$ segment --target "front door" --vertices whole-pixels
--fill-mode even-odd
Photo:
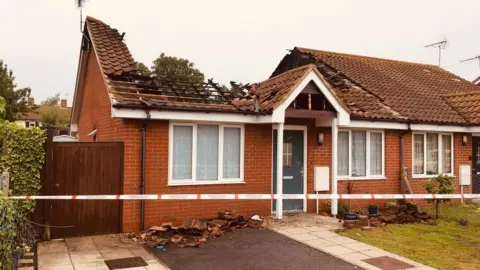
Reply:
[[[303,177],[304,163],[304,131],[294,130],[284,130],[283,155],[283,194],[304,194],[304,181]],[[304,211],[304,204],[303,199],[289,199],[283,201],[283,211]],[[276,174],[277,158],[277,132],[275,129],[273,139],[273,193],[276,194],[277,188],[277,178]],[[273,200],[272,210],[276,212],[276,200]]]
[[[473,137],[472,144],[473,149],[472,150],[472,193],[476,194],[480,194],[480,137]]]

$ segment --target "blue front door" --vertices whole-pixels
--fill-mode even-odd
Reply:
[[[284,139],[283,146],[283,194],[304,194],[304,181],[303,177],[304,163],[304,131],[292,130],[285,130],[283,138]],[[304,205],[303,199],[289,199],[283,201],[283,211],[303,211]],[[277,131],[274,131],[273,142],[273,193],[276,194],[277,186],[277,178],[276,174],[277,162]],[[272,210],[276,212],[276,200],[273,200]]]

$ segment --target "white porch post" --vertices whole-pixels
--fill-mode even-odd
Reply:
[[[336,195],[338,193],[337,180],[337,171],[338,139],[338,115],[337,118],[333,118],[332,121],[332,175],[332,194]],[[338,213],[338,199],[334,198],[332,198],[331,203],[331,214],[333,215],[337,215]]]
[[[284,123],[280,123],[278,124],[277,135],[277,157],[276,155],[277,161],[276,173],[277,179],[277,195],[278,197],[276,201],[276,218],[278,219],[282,219],[283,207],[283,197],[282,199],[283,191],[283,139],[284,127]]]

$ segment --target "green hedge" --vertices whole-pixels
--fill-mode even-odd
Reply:
[[[40,175],[44,160],[44,152],[45,132],[38,128],[24,128],[8,122],[0,122],[0,134],[4,148],[1,154],[0,163],[0,172],[10,172],[10,187],[9,196],[16,195],[38,195],[41,186]],[[29,250],[34,240],[32,236],[33,232],[30,226],[25,219],[27,215],[35,210],[35,201],[19,201],[5,200],[1,194],[0,201],[0,269],[13,269],[16,259],[24,252]]]

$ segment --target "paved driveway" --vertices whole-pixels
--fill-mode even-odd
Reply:
[[[299,270],[320,269],[334,269],[338,270],[361,269],[360,267],[354,266],[342,260],[315,249],[284,236],[264,228],[246,228],[228,232],[220,238],[213,239],[199,248],[179,248],[174,245],[169,245],[167,250],[152,249],[153,253],[165,264],[173,270],[178,269],[193,269],[197,270],[206,269],[212,270],[217,269],[295,269]]]

